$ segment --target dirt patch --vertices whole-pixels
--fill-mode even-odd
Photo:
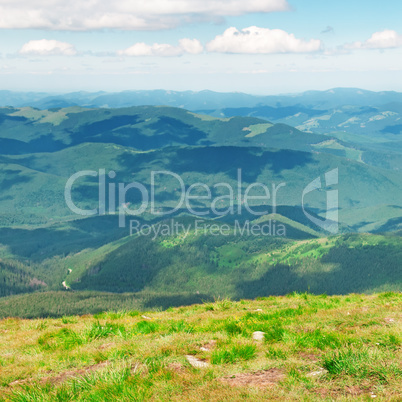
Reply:
[[[214,340],[212,340],[202,346],[200,349],[200,350],[205,351],[210,351],[216,347],[217,342]]]
[[[313,390],[314,393],[319,396],[323,399],[327,398],[328,397],[330,393],[329,389],[325,388],[318,388]]]
[[[8,384],[10,386],[15,386],[17,385],[24,384],[30,381],[30,379],[24,379],[22,380],[16,380]]]
[[[181,363],[177,362],[171,362],[173,363],[169,363],[167,367],[170,370],[179,373],[181,373],[185,371],[185,368]]]
[[[100,349],[102,350],[107,349],[115,345],[115,343],[111,342],[113,343],[108,343],[100,345],[99,348]]]
[[[48,377],[41,379],[40,383],[46,383],[57,384],[62,383],[71,378],[80,377],[78,376],[83,376],[92,372],[97,371],[107,366],[109,362],[104,362],[93,365],[85,367],[81,369],[74,370],[68,371],[63,372],[56,376],[52,377]]]
[[[304,360],[307,360],[313,362],[318,362],[320,357],[320,356],[313,354],[312,354],[301,352],[300,354],[299,352],[299,357]]]
[[[313,390],[314,393],[318,395],[323,399],[330,397],[331,399],[335,399],[340,397],[341,396],[346,396],[358,397],[364,395],[370,396],[373,395],[364,390],[362,390],[359,386],[355,385],[356,386],[347,386],[344,388],[335,388],[331,389],[325,388],[317,388]]]
[[[131,364],[131,368],[130,371],[132,375],[135,375],[139,373],[144,376],[145,375],[146,375],[149,373],[148,368],[145,364],[137,362]]]
[[[262,388],[272,387],[274,385],[285,378],[284,372],[279,369],[274,368],[267,370],[262,370],[257,372],[251,373],[244,373],[238,374],[228,377],[220,378],[219,380],[232,386],[237,387],[252,386]]]
[[[365,392],[358,386],[346,386],[345,388],[345,392],[350,395],[355,396],[359,396],[363,394]]]
[[[59,384],[64,382],[69,379],[77,377],[83,376],[92,372],[97,371],[107,366],[109,362],[104,362],[79,369],[67,371],[61,373],[55,376],[49,376],[41,378],[39,381],[40,384],[44,384],[48,383],[55,384]],[[27,379],[17,380],[9,384],[9,386],[13,386],[36,382],[32,377]]]

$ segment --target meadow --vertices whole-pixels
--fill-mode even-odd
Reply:
[[[397,401],[402,399],[400,384],[402,378],[401,355],[401,317],[402,298],[400,293],[387,292],[373,295],[352,294],[343,296],[312,295],[307,293],[293,293],[286,296],[234,301],[227,299],[153,312],[126,311],[104,312],[95,315],[71,316],[30,320],[11,318],[0,320],[0,401],[135,401],[148,400],[163,401],[186,400],[194,401],[279,400],[375,400]],[[261,337],[256,339],[256,331],[264,332]]]

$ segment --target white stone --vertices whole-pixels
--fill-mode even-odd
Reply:
[[[320,369],[317,371],[312,372],[308,374],[307,373],[307,377],[313,377],[322,375],[328,372],[328,371],[322,368],[318,368]]]
[[[252,335],[252,339],[258,341],[263,341],[265,338],[265,332],[259,331],[254,331]]]
[[[190,355],[187,355],[185,356],[190,365],[196,368],[204,368],[209,366],[209,363],[201,360],[194,356]]]

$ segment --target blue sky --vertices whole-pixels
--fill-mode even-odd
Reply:
[[[149,0],[145,1],[119,0],[112,3],[105,0],[76,1],[44,0],[0,0],[0,89],[63,92],[80,90],[99,91],[118,91],[128,89],[151,89],[237,91],[261,94],[290,93],[313,89],[327,89],[335,87],[357,87],[374,90],[402,90],[402,30],[400,22],[402,15],[402,2],[397,0],[379,1],[266,0]]]

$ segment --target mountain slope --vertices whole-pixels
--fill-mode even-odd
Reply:
[[[211,221],[198,221],[199,229],[191,219],[178,220],[183,226],[182,230],[169,236],[161,235],[163,228],[171,225],[170,220],[155,224],[156,230],[149,235],[141,235],[128,240],[119,247],[105,254],[104,258],[91,265],[87,269],[68,276],[66,281],[75,290],[92,290],[122,292],[156,292],[165,293],[196,292],[214,297],[223,296],[251,298],[273,294],[285,294],[292,290],[309,291],[315,293],[342,294],[354,291],[367,292],[401,289],[400,268],[402,239],[398,236],[346,235],[325,238],[309,239],[306,232],[303,240],[296,240],[300,235],[291,229],[290,223],[286,224],[286,236],[280,234],[281,217],[272,222],[262,219],[255,221],[252,225],[266,225],[265,235],[255,233],[247,229],[247,225],[233,225],[230,231],[222,235],[218,228],[215,235],[206,233],[205,228],[211,225]]]

